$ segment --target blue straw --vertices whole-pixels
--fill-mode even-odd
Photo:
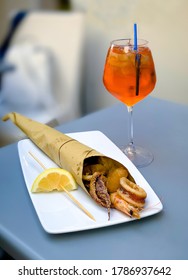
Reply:
[[[134,50],[137,50],[137,25],[138,24],[134,23]]]

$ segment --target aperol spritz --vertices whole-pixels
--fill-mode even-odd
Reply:
[[[141,147],[136,147],[133,142],[133,123],[132,118],[133,106],[144,98],[151,93],[155,86],[156,82],[156,76],[154,63],[151,51],[148,46],[148,42],[145,40],[138,40],[137,48],[135,51],[133,41],[130,39],[119,39],[111,42],[107,55],[104,70],[103,81],[106,88],[110,93],[127,105],[128,110],[130,118],[129,125],[129,133],[130,139],[129,143],[123,150],[124,152],[130,159],[135,165],[139,167],[148,165],[153,159],[153,155]]]

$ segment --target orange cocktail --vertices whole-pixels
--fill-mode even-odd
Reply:
[[[103,75],[103,82],[107,90],[118,99],[127,105],[129,118],[128,119],[129,142],[122,150],[131,161],[138,167],[142,167],[151,163],[153,159],[153,154],[143,147],[135,146],[133,142],[133,106],[150,94],[154,88],[156,83],[156,77],[155,68],[151,52],[148,46],[148,41],[144,40],[137,40],[137,36],[134,36],[134,42],[130,39],[120,39],[112,41],[108,50]],[[134,34],[136,34],[136,29],[134,24]]]
[[[107,54],[106,61],[104,69],[103,81],[106,88],[109,92],[128,106],[132,106],[147,96],[154,89],[156,81],[156,77],[154,64],[151,52],[147,45],[147,41],[143,41],[143,43],[138,46],[137,51],[134,50],[133,45],[130,40],[122,41],[119,45],[118,40],[112,42]]]

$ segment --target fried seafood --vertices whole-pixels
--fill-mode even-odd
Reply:
[[[105,172],[105,166],[101,165],[103,164],[97,163],[95,164],[93,164],[84,166],[84,173],[87,174],[92,174],[96,172],[106,173]]]
[[[134,179],[129,172],[123,165],[116,161],[106,157],[92,157],[94,158],[84,162],[83,173],[82,178],[85,185],[92,198],[100,205],[108,209],[108,216],[110,220],[110,208],[115,208],[126,214],[131,217],[139,218],[140,216],[139,212],[143,209],[145,203],[146,193],[144,190],[135,183]]]
[[[107,180],[106,183],[107,188],[110,193],[117,191],[117,190],[120,186],[120,179],[123,177],[127,177],[128,175],[129,174],[127,169],[123,167],[119,167],[117,168],[111,168],[108,174]]]
[[[110,196],[112,204],[115,208],[128,215],[136,218],[140,218],[140,214],[139,213],[143,208],[145,204],[145,200],[147,195],[143,188],[142,188],[135,183],[130,181],[126,177],[122,177],[120,180],[120,186],[117,190],[117,191],[111,194]]]
[[[111,202],[110,197],[105,184],[106,179],[101,173],[97,172],[95,172],[92,176],[90,183],[90,185],[89,192],[92,198],[100,205],[108,209],[108,219],[110,219],[110,212]]]
[[[127,178],[123,177],[120,179],[120,183],[121,187],[117,190],[117,192],[120,196],[121,197],[130,204],[140,209],[142,209],[143,208],[145,204],[145,200],[147,195],[144,189],[139,186],[136,184],[128,180]]]
[[[128,203],[120,196],[119,196],[117,192],[115,192],[110,194],[110,197],[112,204],[114,207],[115,208],[119,210],[127,215],[131,217],[140,218],[139,209],[133,206]]]

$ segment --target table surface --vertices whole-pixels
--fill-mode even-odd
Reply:
[[[187,181],[188,137],[187,123],[188,119],[188,107],[148,96],[148,98],[136,105],[134,109],[134,131],[135,143],[147,147],[154,153],[154,160],[151,165],[139,169],[163,203],[163,211],[155,215],[139,220],[109,227],[64,234],[49,234],[44,231],[38,219],[25,185],[18,155],[17,143],[4,147],[0,149],[0,246],[15,259],[48,259],[87,260],[149,259],[188,259],[188,214],[188,185]],[[65,133],[93,130],[100,130],[118,146],[122,146],[128,141],[127,132],[128,113],[124,105],[119,103],[111,107],[89,115],[75,121],[57,127],[57,129]]]

